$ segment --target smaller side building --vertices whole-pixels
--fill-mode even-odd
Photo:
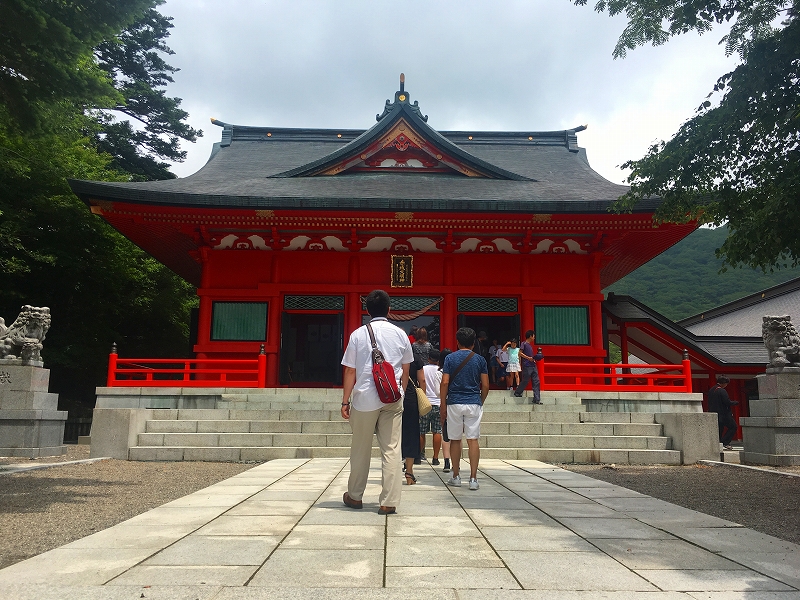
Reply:
[[[672,321],[631,297],[610,293],[603,305],[608,340],[618,345],[622,351],[622,362],[636,362],[633,356],[645,363],[667,363],[680,360],[683,350],[687,349],[692,360],[693,392],[704,393],[714,385],[717,374],[724,374],[732,379],[728,391],[732,399],[741,403],[734,408],[734,417],[749,416],[749,401],[758,398],[758,389],[755,376],[764,372],[768,361],[768,355],[762,339],[762,318],[766,315],[789,315],[796,324],[800,318],[800,277],[755,293],[677,322]]]

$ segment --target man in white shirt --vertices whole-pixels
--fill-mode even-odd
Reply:
[[[341,363],[344,367],[343,382],[342,417],[350,421],[352,433],[348,489],[343,496],[344,505],[361,510],[363,494],[367,483],[371,454],[373,433],[375,434],[382,454],[382,490],[379,498],[380,502],[379,514],[395,514],[400,499],[402,472],[400,447],[403,400],[389,404],[381,403],[373,377],[372,348],[369,332],[366,325],[355,330],[351,335]],[[387,320],[390,298],[384,290],[374,290],[366,297],[366,308],[372,319],[370,323],[374,332],[377,346],[388,363],[392,365],[401,395],[407,387],[410,364],[414,361],[411,346],[407,334]]]

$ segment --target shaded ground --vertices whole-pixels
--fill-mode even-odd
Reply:
[[[561,465],[566,469],[630,489],[675,504],[738,523],[755,530],[800,545],[800,478],[773,473],[764,473],[747,469],[730,467],[711,467],[702,465],[684,466],[618,466],[614,467],[595,465]],[[800,468],[788,468],[781,471],[800,473]]]
[[[249,464],[180,462],[172,463],[152,463],[109,460],[87,464],[70,465],[15,474],[0,475],[0,568],[4,567],[112,526],[141,513],[235,475],[254,466]],[[71,446],[66,460],[88,459],[88,446]],[[53,462],[52,458],[33,460],[21,459],[3,460],[7,464],[25,464]]]
[[[90,450],[88,445],[73,445],[66,445],[67,453],[63,455],[55,456],[42,457],[34,459],[30,459],[21,457],[0,457],[0,466],[5,465],[23,465],[44,464],[64,462],[83,459],[88,459]]]

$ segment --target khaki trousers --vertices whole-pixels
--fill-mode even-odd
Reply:
[[[376,434],[382,458],[382,489],[379,499],[380,505],[397,507],[400,501],[402,478],[401,449],[402,401],[394,403],[385,405],[374,411],[360,411],[351,409],[350,420],[352,435],[350,462],[350,474],[348,482],[348,494],[354,500],[362,500],[368,478],[372,446],[372,435]]]

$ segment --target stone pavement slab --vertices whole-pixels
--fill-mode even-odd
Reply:
[[[632,570],[649,569],[682,569],[686,570],[697,569],[734,570],[746,568],[742,565],[706,551],[682,540],[598,539],[593,539],[592,543],[599,549]]]
[[[65,546],[0,570],[0,600],[21,600],[174,600],[347,599],[454,600],[486,600],[500,597],[521,600],[629,600],[800,600],[800,547],[717,518],[683,508],[533,460],[483,460],[480,466],[478,491],[445,486],[446,475],[425,464],[416,466],[417,486],[404,486],[398,514],[386,517],[377,513],[381,473],[378,459],[372,462],[362,511],[349,509],[340,502],[349,474],[346,459],[293,459],[272,461]]]
[[[142,563],[146,566],[216,566],[260,566],[281,541],[281,536],[215,536],[191,535],[166,548]]]

